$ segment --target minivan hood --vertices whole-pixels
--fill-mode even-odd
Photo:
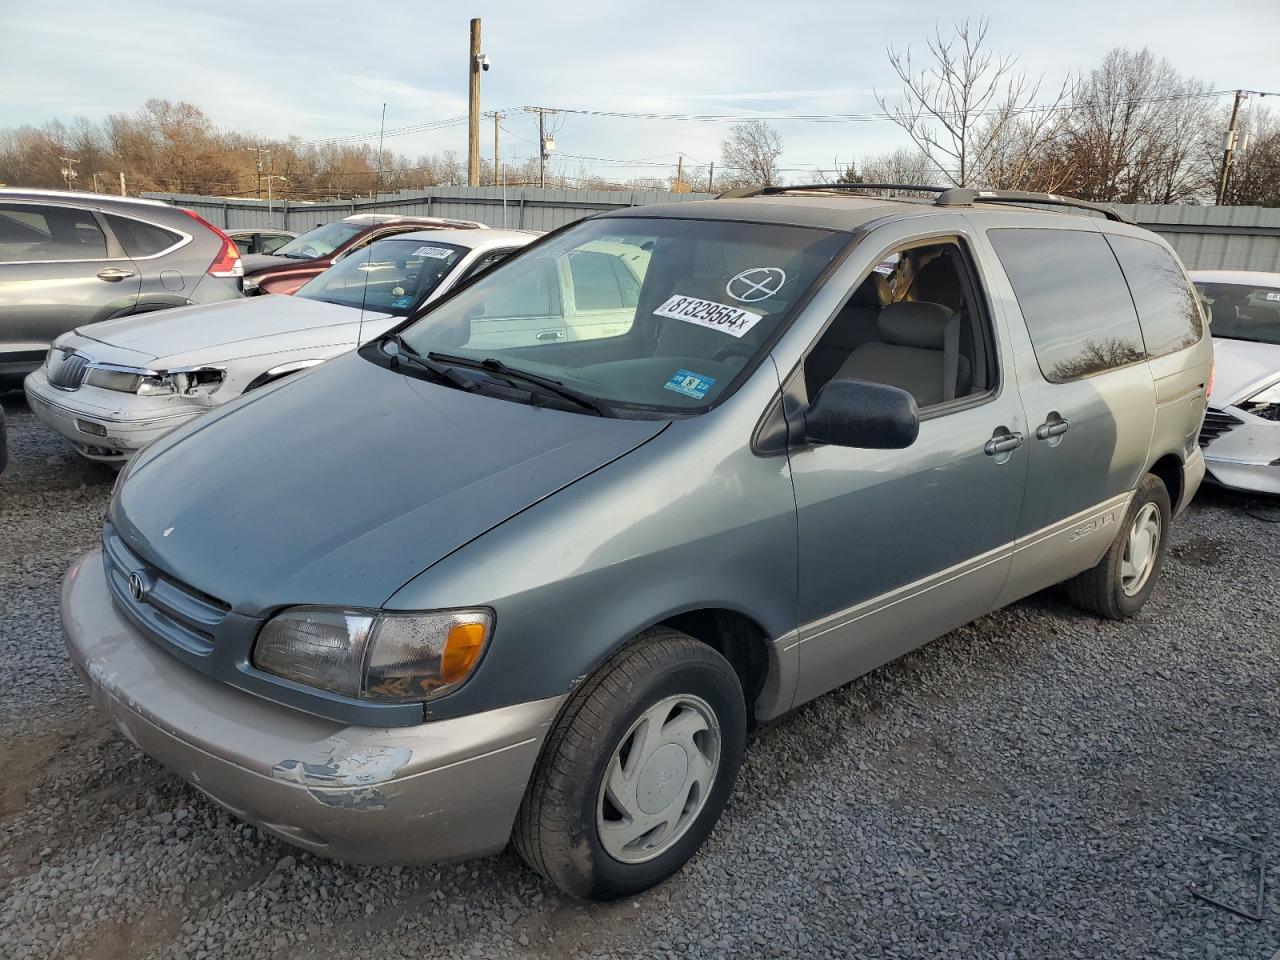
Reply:
[[[1238,403],[1280,378],[1280,345],[1214,337],[1213,343],[1215,363],[1213,393],[1209,400],[1210,406],[1217,408]]]
[[[242,342],[292,334],[307,330],[356,323],[362,315],[358,309],[317,300],[289,296],[267,295],[130,316],[80,327],[76,332],[92,340],[129,350],[149,359],[197,353]],[[244,355],[245,351],[229,349],[215,351],[223,358]],[[368,320],[386,316],[366,312],[363,317]]]
[[[392,372],[353,352],[216,410],[154,442],[135,457],[110,510],[111,521],[131,547],[163,571],[251,616],[294,603],[379,607],[407,581],[489,529],[658,435],[667,422],[619,420],[535,407],[477,395]]]

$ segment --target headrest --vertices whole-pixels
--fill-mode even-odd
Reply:
[[[893,300],[887,280],[882,274],[873,271],[854,292],[850,300],[850,305],[861,307],[879,308]]]
[[[936,350],[944,350],[946,329],[952,317],[952,310],[940,304],[916,301],[904,301],[884,306],[876,320],[881,340],[894,345]]]

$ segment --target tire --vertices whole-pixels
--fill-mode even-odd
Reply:
[[[511,839],[529,867],[571,895],[588,900],[611,900],[647,889],[671,876],[695,853],[714,827],[734,787],[745,743],[747,717],[742,688],[733,667],[714,649],[678,631],[655,627],[609,658],[573,695],[552,728],[521,805]],[[627,802],[637,815],[633,819],[611,801],[615,784],[619,795],[634,794]],[[656,817],[669,814],[669,820],[623,844]],[[707,729],[687,735],[703,723]]]
[[[1167,548],[1171,509],[1169,494],[1162,481],[1152,474],[1147,474],[1141,480],[1114,541],[1096,566],[1066,582],[1069,599],[1083,610],[1111,619],[1123,619],[1134,616],[1144,605],[1154,588],[1161,572]],[[1126,556],[1130,538],[1139,518],[1154,519],[1158,526],[1158,541],[1151,556],[1150,565],[1140,583],[1133,579],[1132,567],[1126,569]]]

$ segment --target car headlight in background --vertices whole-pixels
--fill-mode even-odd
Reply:
[[[164,372],[122,367],[95,366],[90,368],[85,379],[89,384],[110,390],[147,396],[179,395],[197,397],[210,395],[225,381],[225,371],[217,368],[189,368]]]
[[[261,282],[261,277],[244,277],[242,283],[242,292],[248,294],[256,292]]]
[[[492,631],[493,614],[484,608],[420,613],[375,612],[308,607],[286,609],[266,623],[259,635],[251,658],[256,668],[297,682],[352,697],[389,702],[427,701],[455,689],[474,671]]]
[[[1270,420],[1280,421],[1280,382],[1277,382],[1253,395],[1238,405],[1242,409],[1256,416]]]

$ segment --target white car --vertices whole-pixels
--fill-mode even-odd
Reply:
[[[1280,273],[1241,271],[1191,271],[1190,276],[1206,305],[1215,351],[1215,373],[1200,439],[1209,476],[1225,487],[1280,495]]]
[[[38,418],[66,438],[86,457],[119,465],[152,440],[185,421],[260,386],[322,362],[379,335],[412,312],[537,238],[536,232],[487,230],[424,230],[383,239],[338,262],[291,296],[269,295],[139,315],[87,325],[56,338],[43,366],[28,376],[24,384],[29,405]],[[552,326],[545,318],[531,336],[536,337]]]

